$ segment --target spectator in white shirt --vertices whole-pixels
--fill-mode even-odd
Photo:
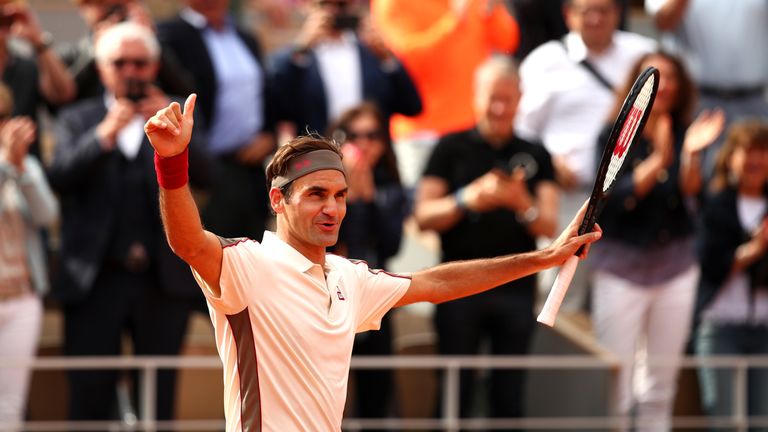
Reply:
[[[520,68],[522,96],[516,119],[516,129],[521,136],[541,141],[552,155],[556,178],[563,189],[559,222],[562,227],[567,223],[567,215],[572,214],[589,194],[595,172],[595,156],[598,135],[605,122],[614,101],[614,88],[624,81],[632,64],[642,55],[655,49],[655,41],[642,36],[617,30],[620,19],[620,3],[616,0],[567,0],[564,9],[566,23],[570,31],[564,38],[543,44],[526,57]],[[579,266],[564,306],[566,310],[581,309],[586,293],[587,266]],[[548,284],[547,278],[542,278],[542,283]]]

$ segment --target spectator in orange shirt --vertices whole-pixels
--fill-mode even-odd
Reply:
[[[397,115],[392,118],[392,133],[396,143],[404,185],[413,187],[421,173],[424,163],[438,137],[447,133],[470,128],[474,125],[475,120],[472,108],[473,92],[472,86],[474,70],[494,52],[512,53],[519,44],[519,33],[517,24],[500,0],[461,0],[457,1],[439,0],[371,0],[371,15],[375,25],[389,47],[405,66],[416,85],[422,98],[423,109],[420,115],[407,117]]]

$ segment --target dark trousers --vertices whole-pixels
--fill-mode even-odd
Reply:
[[[759,326],[740,324],[718,324],[705,322],[699,325],[695,340],[696,353],[700,356],[739,355],[768,355],[768,326]],[[708,415],[717,417],[732,416],[735,408],[731,405],[735,375],[734,370],[726,368],[702,367],[698,371],[700,390],[703,407]],[[768,416],[768,370],[757,368],[748,370],[747,382],[748,416]],[[768,428],[751,427],[749,432],[767,432]],[[717,428],[712,430],[725,431],[737,430]]]
[[[92,291],[83,302],[64,306],[65,330],[65,353],[70,356],[116,356],[122,353],[122,338],[124,333],[128,334],[132,342],[134,355],[175,355],[179,354],[186,330],[191,302],[169,297],[158,289],[156,279],[152,271],[132,273],[118,267],[110,267],[102,270],[96,280]],[[121,370],[74,370],[69,372],[69,411],[71,420],[113,420],[116,406],[116,384],[121,375]],[[157,400],[156,411],[158,419],[164,420],[173,419],[176,372],[172,370],[159,370],[157,378]]]
[[[532,296],[516,293],[491,291],[482,294],[438,305],[436,310],[435,321],[439,339],[438,346],[441,355],[479,355],[482,342],[489,341],[491,355],[518,355],[527,354],[533,329]],[[486,398],[490,417],[499,418],[522,417],[522,405],[525,375],[523,370],[506,370],[490,370],[489,391]],[[477,370],[462,370],[460,380],[460,411],[462,417],[469,417],[471,412],[475,411],[472,402],[475,391]]]
[[[202,210],[202,220],[208,230],[220,236],[227,238],[246,237],[260,241],[264,232],[269,215],[268,196],[264,169],[261,164],[253,165],[245,165],[237,161],[234,155],[216,157],[214,184],[210,194],[210,198]]]

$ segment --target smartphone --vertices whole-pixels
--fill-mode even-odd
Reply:
[[[357,15],[345,13],[334,15],[333,24],[333,28],[336,30],[355,30],[359,27],[360,21],[360,17]]]
[[[147,81],[135,79],[128,79],[125,81],[126,91],[126,97],[133,102],[137,102],[146,97],[147,88],[149,84]]]
[[[127,18],[127,11],[125,5],[120,3],[117,3],[110,6],[105,12],[102,18],[102,21],[114,17],[116,18],[118,22],[124,22]]]

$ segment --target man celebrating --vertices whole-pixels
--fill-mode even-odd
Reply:
[[[497,258],[449,263],[404,277],[369,269],[365,263],[326,254],[326,247],[335,244],[346,209],[347,182],[337,145],[319,137],[298,137],[279,149],[267,170],[270,204],[277,217],[276,233],[266,232],[262,244],[248,239],[226,240],[204,230],[187,184],[187,144],[192,133],[195,94],[187,99],[183,114],[179,103],[172,103],[148,120],[144,128],[156,152],[156,167],[160,189],[160,208],[168,240],[174,252],[191,266],[207,299],[225,372],[225,411],[228,431],[255,430],[280,431],[313,430],[340,431],[354,333],[378,328],[382,316],[391,308],[422,301],[438,303],[474,294],[562,263],[581,246],[599,239],[599,231],[577,237],[577,226],[585,208],[553,244],[543,250]]]

